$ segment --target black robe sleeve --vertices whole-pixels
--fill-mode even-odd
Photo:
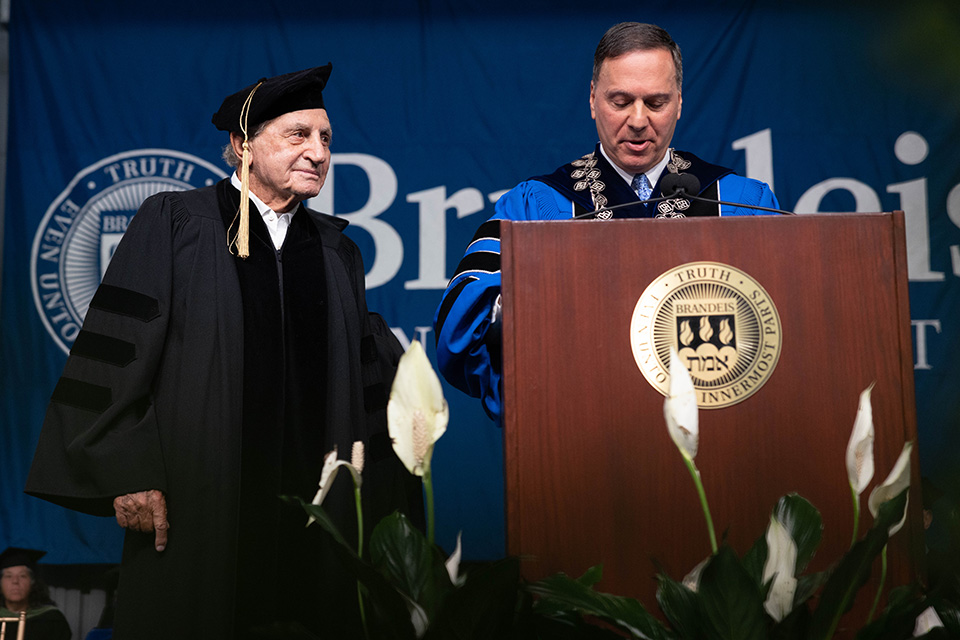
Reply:
[[[28,619],[25,628],[25,640],[71,640],[72,631],[66,618],[60,610],[54,608],[32,619]],[[13,635],[8,637],[16,638],[16,631],[14,628]]]
[[[170,194],[159,194],[146,200],[131,222],[92,301],[63,372],[53,392],[26,485],[27,493],[91,515],[113,516],[112,501],[116,496],[151,489],[166,490],[165,474],[152,388],[164,347],[171,304],[173,239],[179,221],[169,205]]]

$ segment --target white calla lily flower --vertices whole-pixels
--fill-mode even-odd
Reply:
[[[858,409],[846,452],[846,466],[850,485],[857,495],[862,494],[873,478],[875,470],[874,463],[874,445],[875,433],[872,414],[871,395],[873,383],[860,394]]]
[[[935,628],[939,628],[944,627],[942,621],[934,608],[931,606],[924,610],[916,619],[913,637],[920,637],[929,633]]]
[[[901,452],[892,470],[884,482],[873,489],[868,500],[868,508],[875,519],[878,515],[881,504],[894,498],[910,485],[911,467],[910,461],[913,441],[905,443]],[[901,529],[905,522],[909,500],[909,496],[905,506],[903,517],[900,522],[890,527],[888,535],[892,536]]]
[[[778,622],[791,612],[798,581],[794,575],[798,549],[789,531],[777,518],[772,517],[766,533],[768,553],[763,572],[763,583],[773,580],[763,608]]]
[[[692,461],[697,455],[699,438],[698,413],[695,391],[689,371],[680,359],[675,348],[671,346],[670,357],[670,370],[669,393],[664,403],[664,414],[670,436],[684,457]]]
[[[387,411],[389,433],[397,456],[412,474],[422,476],[429,467],[434,444],[445,432],[449,417],[449,408],[443,395],[440,382],[419,342],[414,340],[400,359],[395,379],[391,391]]]
[[[445,563],[445,567],[448,573],[450,580],[453,585],[458,585],[459,575],[459,567],[462,555],[462,551],[461,540],[462,532],[458,532],[456,546],[454,552],[450,555]]]
[[[350,470],[355,486],[359,488],[362,484],[362,479],[360,471],[353,465],[346,461],[337,459],[337,449],[335,446],[332,451],[326,454],[324,458],[324,463],[321,473],[318,490],[313,499],[311,504],[320,506],[328,494],[339,469],[344,466]],[[307,527],[315,521],[315,517],[310,516],[306,525]]]
[[[698,592],[700,580],[703,570],[709,561],[714,556],[709,556],[696,565],[681,581],[682,585],[695,593]]]

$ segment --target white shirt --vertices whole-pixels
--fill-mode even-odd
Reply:
[[[652,188],[657,184],[657,181],[664,170],[669,160],[671,149],[668,149],[659,163],[650,169],[645,173]],[[634,175],[627,172],[622,169],[612,161],[605,151],[601,143],[600,149],[603,156],[632,189]]]
[[[281,214],[277,214],[264,203],[250,190],[249,196],[257,208],[270,234],[272,240],[276,249],[279,250],[283,243],[289,226],[295,211]],[[241,188],[241,182],[235,171],[231,178],[231,184],[240,191]]]

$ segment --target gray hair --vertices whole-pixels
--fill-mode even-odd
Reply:
[[[683,76],[681,51],[668,32],[658,26],[651,24],[632,22],[624,22],[615,25],[607,30],[597,46],[594,57],[592,81],[597,82],[603,62],[610,58],[615,58],[636,51],[642,51],[656,49],[664,49],[670,52],[673,58],[677,88],[681,89]]]
[[[234,169],[239,169],[241,164],[241,158],[237,156],[232,146],[232,142],[228,142],[222,149],[221,156],[225,163]],[[262,133],[262,132],[270,121],[270,120],[258,124],[255,128],[253,132],[248,139],[252,140]]]

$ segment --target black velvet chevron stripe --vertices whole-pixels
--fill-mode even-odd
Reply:
[[[495,273],[500,271],[501,261],[500,253],[485,251],[477,251],[475,252],[466,254],[461,260],[457,267],[454,277],[467,272],[474,271],[478,271],[490,273]]]
[[[375,383],[364,388],[363,392],[364,398],[364,408],[368,413],[380,410],[386,408],[388,397],[384,383]]]
[[[52,401],[65,405],[96,413],[101,413],[112,404],[112,392],[109,388],[66,377],[61,377],[52,395]]]
[[[443,300],[438,311],[436,327],[435,338],[441,333],[446,319],[451,309],[457,298],[465,286],[470,282],[479,279],[471,276],[463,279],[449,291]]]
[[[471,241],[471,243],[481,239],[485,239],[500,240],[500,220],[489,220],[480,226]]]
[[[361,339],[360,348],[360,352],[361,362],[368,363],[376,361],[377,357],[377,349],[375,337],[372,335],[366,335]]]
[[[85,330],[80,330],[71,350],[72,355],[102,362],[123,368],[136,359],[136,348],[134,344],[121,339]]]
[[[160,315],[158,299],[124,288],[102,284],[98,289],[89,306],[99,310],[135,318],[147,323]]]

